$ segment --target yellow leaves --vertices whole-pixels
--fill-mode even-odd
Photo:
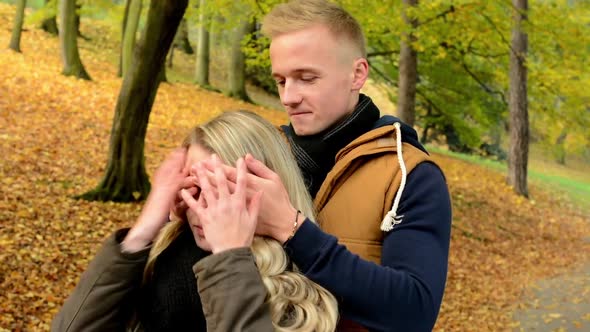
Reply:
[[[132,195],[136,201],[138,199],[141,197],[141,193],[139,192],[135,191],[132,194]]]
[[[442,308],[435,330],[456,331],[503,330],[522,327],[518,322],[511,322],[513,309],[537,308],[542,307],[550,313],[560,314],[558,304],[552,310],[537,300],[530,303],[520,303],[523,289],[537,279],[563,272],[577,262],[590,259],[590,245],[582,240],[590,235],[590,228],[586,218],[577,218],[575,212],[566,210],[556,197],[533,186],[531,190],[532,202],[517,196],[505,182],[505,174],[488,171],[484,168],[435,154],[435,160],[443,169],[452,195],[453,211],[453,222],[448,281]],[[488,311],[481,311],[477,322],[468,321],[482,307],[486,307]],[[547,314],[546,318],[558,323],[562,318]],[[579,299],[587,298],[581,291]]]
[[[547,324],[552,322],[553,320],[561,318],[563,315],[559,313],[549,313],[551,314],[543,315],[543,321]]]
[[[107,59],[114,58],[90,42],[83,42],[82,58],[95,81],[87,82],[58,75],[61,69],[57,41],[32,27],[23,38],[24,55],[0,50],[0,154],[3,158],[0,171],[0,274],[8,277],[0,281],[1,325],[9,330],[46,331],[52,316],[76,284],[81,274],[103,240],[118,228],[130,226],[139,214],[142,205],[76,201],[70,197],[93,187],[104,172],[113,113],[121,81],[115,77],[115,68]],[[532,202],[516,196],[500,174],[452,159],[436,156],[436,160],[444,170],[452,196],[454,221],[446,292],[436,331],[501,331],[520,324],[511,321],[511,310],[517,307],[524,286],[537,279],[557,273],[588,257],[588,246],[579,239],[590,234],[587,220],[559,207],[563,205],[552,196],[531,187]],[[278,125],[286,121],[285,113],[234,101],[220,94],[206,91],[189,84],[161,84],[151,115],[145,145],[146,166],[149,174],[171,149],[178,145],[190,128],[225,110],[248,109],[257,112]],[[12,15],[12,7],[0,4],[0,45],[7,45],[10,27],[3,18]],[[580,294],[578,301],[590,296],[589,290]],[[590,313],[579,319],[590,322]],[[545,319],[558,320],[556,316],[547,315]]]
[[[32,26],[28,27],[22,41],[23,54],[19,54],[0,48],[0,185],[0,327],[0,331],[47,331],[53,316],[74,287],[103,240],[117,229],[130,226],[138,216],[142,205],[79,201],[72,199],[73,195],[82,193],[96,185],[104,171],[113,116],[121,81],[115,74],[116,45],[98,45],[100,24],[82,24],[82,29],[98,29],[82,32],[90,37],[90,41],[80,40],[82,60],[95,81],[88,82],[60,75],[62,69],[57,38],[51,37]],[[171,149],[177,146],[192,127],[225,110],[246,109],[260,113],[277,125],[286,121],[285,113],[237,102],[218,93],[211,93],[190,84],[161,84],[153,109],[147,133],[145,150],[147,170],[149,174]],[[8,45],[14,7],[0,3],[0,45]]]

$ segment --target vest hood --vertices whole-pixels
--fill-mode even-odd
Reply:
[[[417,133],[412,127],[402,122],[399,118],[390,115],[386,115],[381,117],[378,121],[376,121],[373,127],[375,129],[385,126],[393,125],[396,122],[401,124],[402,142],[408,143],[417,148],[428,154],[428,153],[421,143],[419,141]]]

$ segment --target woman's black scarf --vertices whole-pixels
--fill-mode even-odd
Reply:
[[[143,331],[150,332],[177,331],[206,331],[206,323],[194,273],[192,269],[193,265],[209,254],[197,246],[193,235],[188,224],[184,224],[180,234],[160,255],[155,262],[153,275],[149,282],[141,288],[137,312]]]

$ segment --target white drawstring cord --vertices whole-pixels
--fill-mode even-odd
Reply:
[[[401,197],[403,191],[406,183],[407,172],[402,153],[401,126],[399,122],[395,122],[394,126],[397,132],[396,135],[397,154],[400,167],[402,173],[402,177],[401,182],[396,194],[393,205],[391,209],[386,215],[383,220],[381,226],[381,230],[387,232],[393,229],[394,225],[398,224],[402,222],[403,215],[397,217],[397,210]]]

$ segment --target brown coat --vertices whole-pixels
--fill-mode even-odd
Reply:
[[[274,331],[271,320],[270,309],[266,300],[267,291],[263,283],[256,265],[250,248],[239,248],[206,257],[192,267],[197,279],[197,283],[207,324],[207,332],[238,331],[269,332]]]
[[[118,231],[107,239],[81,278],[75,289],[52,322],[51,332],[96,331],[125,331],[133,311],[131,304],[133,292],[138,289],[143,275],[143,271],[149,252],[149,248],[136,253],[130,254],[121,252],[120,244],[127,233],[127,229]],[[204,258],[195,264],[193,268],[209,332],[234,331],[255,331],[268,332],[273,331],[269,310],[265,301],[267,294],[249,248],[239,248]]]

